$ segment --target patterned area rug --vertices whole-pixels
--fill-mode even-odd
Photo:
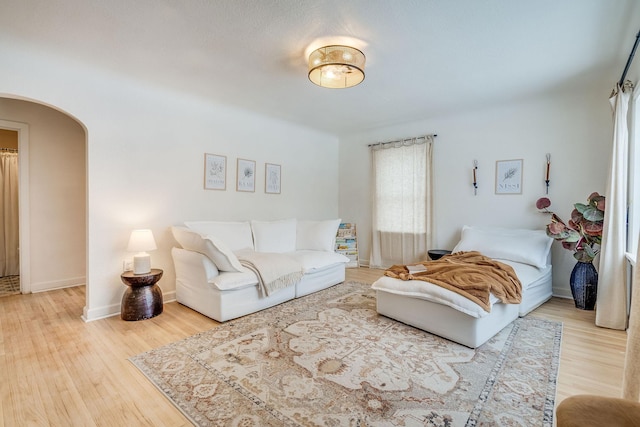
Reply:
[[[213,329],[129,359],[196,425],[261,426],[480,426],[552,426],[562,327],[560,323],[529,317],[518,319],[481,347],[473,350],[379,315],[375,311],[375,294],[366,283],[347,282],[328,289],[224,324]]]

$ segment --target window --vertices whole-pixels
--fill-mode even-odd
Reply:
[[[396,148],[382,149],[374,152],[375,162],[375,169],[376,229],[382,231],[402,233],[424,233],[426,229],[426,144],[415,145]]]
[[[372,238],[370,267],[384,268],[394,264],[409,264],[425,259],[431,246],[432,222],[432,155],[433,137],[431,136],[375,146],[372,152],[372,165],[373,187]]]

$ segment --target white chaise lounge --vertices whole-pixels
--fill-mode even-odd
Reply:
[[[377,309],[378,313],[411,325],[472,348],[480,346],[519,316],[523,316],[549,299],[552,295],[552,285],[550,255],[551,240],[543,230],[525,230],[490,227],[473,227],[465,226],[462,231],[461,240],[452,251],[479,251],[484,255],[512,266],[522,285],[522,304],[503,304],[491,295],[491,311],[487,312],[478,305],[451,291],[429,283],[414,281],[406,281],[384,276],[379,279],[372,285],[377,294]]]

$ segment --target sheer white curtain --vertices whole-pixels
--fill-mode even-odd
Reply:
[[[373,184],[372,241],[370,259],[370,266],[376,268],[385,268],[395,264],[409,264],[427,259],[427,251],[432,246],[433,218],[432,184],[433,180],[432,167],[433,135],[393,143],[377,144],[372,147],[371,161]]]
[[[9,152],[0,152],[0,276],[19,275],[19,241],[18,218],[18,154]]]
[[[627,194],[628,132],[627,116],[630,97],[634,87],[628,81],[622,88],[618,85],[610,99],[613,110],[614,119],[613,150],[605,194],[607,198],[599,266],[598,288],[596,312],[596,325],[613,329],[625,330],[627,326],[627,304],[626,261],[625,257],[626,245]]]

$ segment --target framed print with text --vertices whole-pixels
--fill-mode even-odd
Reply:
[[[265,193],[272,194],[280,194],[281,190],[281,165],[273,164],[269,163],[265,163]]]
[[[255,192],[255,183],[256,161],[237,158],[237,185],[236,190],[246,192]]]
[[[522,194],[523,159],[517,159],[515,160],[506,160],[496,161],[496,171],[495,194]]]
[[[205,153],[204,174],[204,188],[214,190],[226,190],[226,156]]]

